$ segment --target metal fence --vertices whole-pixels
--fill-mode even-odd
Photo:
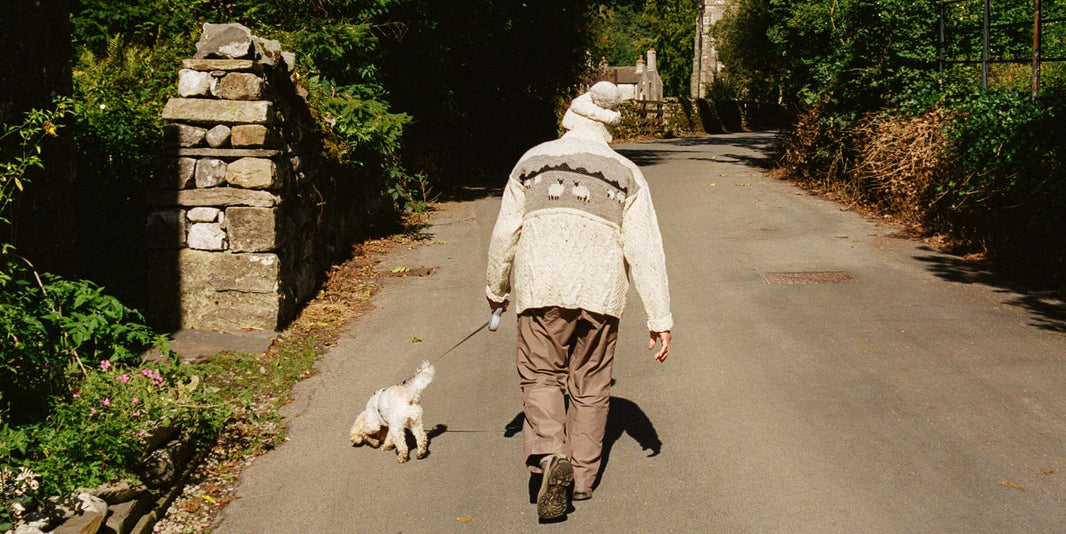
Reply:
[[[1051,3],[1044,0],[1031,0],[1031,18],[1022,16],[1024,6],[1004,2],[993,5],[992,0],[941,0],[939,4],[938,39],[938,72],[943,73],[945,68],[952,65],[981,65],[981,88],[988,89],[989,65],[999,63],[1032,64],[1031,95],[1034,100],[1039,96],[1041,63],[1066,61],[1066,51],[1057,49],[1053,52],[1064,56],[1042,57],[1047,27],[1066,21],[1066,17],[1058,16],[1044,17],[1044,11]],[[980,32],[980,59],[966,57],[973,52],[971,44],[976,40],[975,33]],[[980,25],[972,24],[975,8],[982,9]],[[1031,50],[1025,42],[1030,26],[1032,30]],[[1027,57],[1018,56],[1021,48],[1032,51]]]

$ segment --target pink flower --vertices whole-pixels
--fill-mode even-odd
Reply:
[[[111,366],[112,365],[110,361],[108,360],[104,360],[100,362],[100,366],[103,371],[107,371]]]
[[[137,437],[142,437],[148,434],[146,432],[142,430],[143,431],[138,431],[136,434]]]
[[[97,412],[97,411],[95,407],[92,407],[90,413],[89,412],[89,417],[90,417],[94,416]]]
[[[131,378],[128,374],[124,373],[119,376],[119,381],[123,383],[128,383]]]
[[[139,404],[140,402],[139,398],[137,397],[133,397],[132,399],[132,403],[135,405]]]
[[[105,406],[110,406],[111,402],[109,398],[104,398],[101,403]]]
[[[80,390],[77,390],[72,393],[72,398],[80,398]]]

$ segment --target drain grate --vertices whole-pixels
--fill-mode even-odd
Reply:
[[[796,285],[819,284],[840,284],[857,282],[857,278],[849,272],[843,271],[802,271],[798,272],[781,272],[761,273],[763,280],[770,285]]]

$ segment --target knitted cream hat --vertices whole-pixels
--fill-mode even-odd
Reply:
[[[622,100],[622,95],[620,89],[613,83],[606,81],[601,81],[592,86],[589,91],[593,102],[598,106],[605,109],[614,110]]]
[[[613,109],[621,100],[621,92],[612,82],[602,81],[596,84],[586,93],[574,99],[562,120],[562,126],[568,130],[589,129],[597,131],[609,142],[612,137],[608,126],[616,124],[621,119],[621,114]]]

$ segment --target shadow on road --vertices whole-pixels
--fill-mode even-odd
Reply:
[[[669,156],[676,158],[682,154],[693,154],[690,159],[704,161],[725,162],[738,162],[746,166],[765,168],[772,166],[773,157],[779,145],[780,137],[776,132],[742,132],[744,133],[716,135],[665,140],[615,146],[615,150],[641,167],[656,166]],[[707,146],[739,149],[738,152],[716,153],[708,158]],[[695,149],[686,150],[691,147]]]
[[[1009,293],[1013,295],[1007,304],[1023,308],[1030,312],[1032,320],[1030,325],[1046,330],[1059,333],[1066,333],[1066,300],[1061,289],[1048,282],[1028,280],[1013,280],[1001,275],[980,262],[967,261],[961,258],[940,254],[928,247],[921,247],[930,254],[923,256],[915,256],[916,259],[926,264],[930,271],[944,280],[960,283],[980,284],[995,288],[998,293]]]
[[[636,403],[624,398],[611,396],[602,453],[601,464],[593,487],[598,486],[604,474],[614,445],[623,434],[627,434],[636,441],[642,450],[649,451],[648,457],[656,456],[661,452],[662,444],[652,422]],[[504,428],[504,437],[513,437],[522,431],[525,420],[524,413],[518,413]]]

